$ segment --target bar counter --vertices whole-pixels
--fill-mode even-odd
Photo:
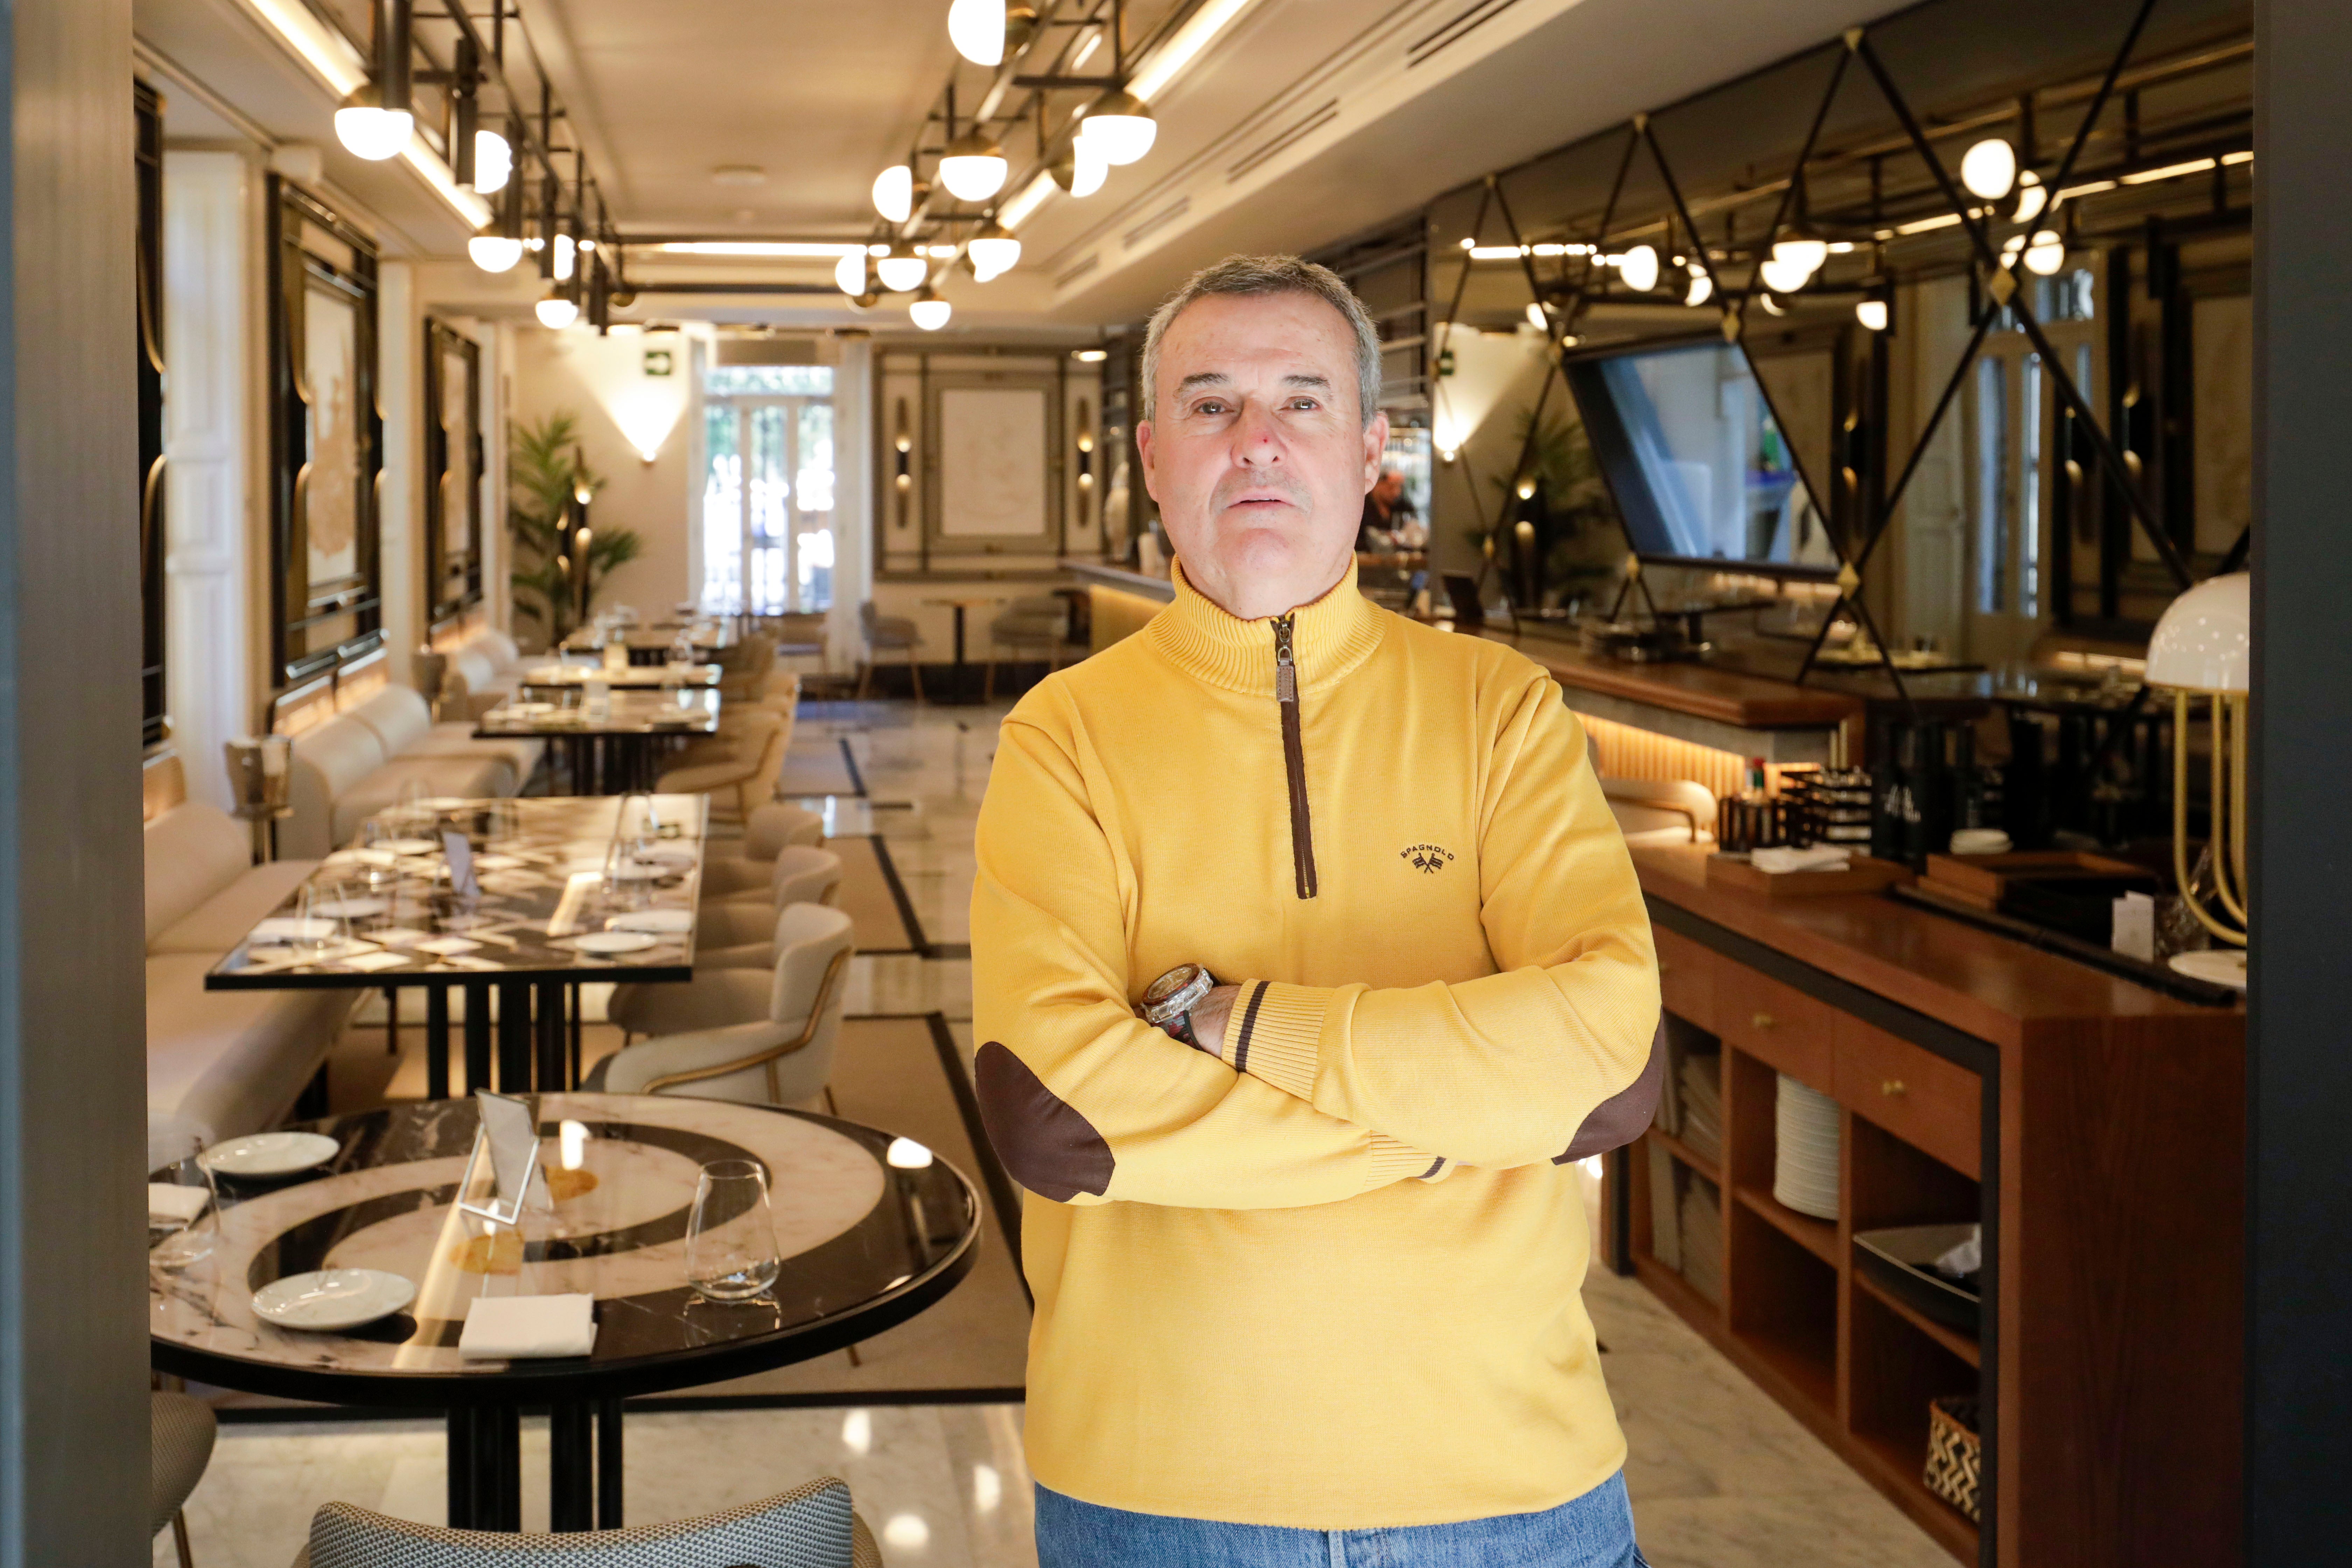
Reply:
[[[1962,1561],[2017,1568],[2239,1562],[2245,1009],[2179,1000],[1927,910],[1877,895],[1773,896],[1706,884],[1700,848],[1634,850],[1658,945],[1664,1005],[1689,1060],[1718,1062],[1721,1150],[1712,1156],[1656,1128],[1610,1169],[1612,1250],[1659,1296]],[[1931,1318],[1856,1263],[1855,1231],[1975,1220],[1983,1226],[1982,1321],[1973,1335]],[[1838,1218],[1824,1221],[1783,1206],[1774,1195],[1779,1074],[1836,1101],[1841,1169]],[[1977,1397],[1985,1435],[1982,1530],[1923,1484],[1931,1398]],[[1711,1191],[1721,1220],[1717,1300],[1685,1277],[1686,1203]],[[1674,1263],[1656,1255],[1659,1196],[1675,1202]]]

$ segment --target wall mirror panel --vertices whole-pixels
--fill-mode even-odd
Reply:
[[[431,622],[436,629],[482,601],[483,483],[486,460],[481,426],[480,345],[444,322],[428,318],[425,324],[425,501],[427,580]]]

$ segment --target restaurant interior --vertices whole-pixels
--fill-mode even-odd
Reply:
[[[6,420],[16,476],[0,557],[0,1563],[650,1563],[688,1540],[709,1560],[1008,1568],[1038,1562],[1021,1425],[1033,1300],[1019,1260],[1024,1194],[981,1124],[971,1018],[973,832],[1002,719],[1037,683],[1133,636],[1176,596],[1172,546],[1139,469],[1146,321],[1187,275],[1231,253],[1297,253],[1344,279],[1377,326],[1389,440],[1356,553],[1360,592],[1394,616],[1510,647],[1554,679],[1636,865],[1659,957],[1664,1089],[1640,1139],[1574,1167],[1595,1237],[1584,1297],[1619,1417],[1642,1552],[1660,1568],[2139,1565],[2303,1560],[2345,1531],[2352,1432],[2333,1393],[2352,1310],[2338,1007],[2352,557],[2338,542],[2352,225],[2341,191],[2352,18],[2262,0],[873,0],[857,6],[713,0],[26,0],[13,9]]]

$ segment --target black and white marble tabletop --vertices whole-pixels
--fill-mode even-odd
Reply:
[[[617,1398],[718,1381],[806,1359],[867,1337],[929,1307],[969,1270],[981,1210],[969,1181],[926,1149],[870,1128],[804,1112],[684,1097],[570,1093],[537,1097],[548,1192],[518,1228],[496,1227],[455,1205],[479,1125],[471,1100],[413,1102],[305,1125],[339,1142],[337,1156],[305,1180],[226,1185],[213,1255],[180,1272],[151,1271],[151,1346],[158,1369],[245,1392],[338,1403],[409,1407]],[[753,1159],[769,1172],[782,1275],[764,1298],[730,1305],[703,1300],[685,1281],[685,1241],[700,1165],[721,1159]],[[400,1273],[418,1286],[415,1306],[394,1318],[343,1334],[280,1330],[255,1315],[253,1292],[289,1275],[342,1266]],[[478,1297],[570,1293],[593,1297],[597,1333],[591,1355],[565,1360],[467,1361],[457,1348],[468,1305]]]
[[[593,715],[586,706],[584,683],[558,690],[551,700],[510,700],[483,713],[477,721],[476,735],[481,738],[618,736],[633,737],[694,736],[717,732],[722,699],[715,688],[682,686],[665,689],[619,688],[609,692],[605,711]]]
[[[616,689],[706,688],[718,686],[724,671],[717,664],[660,665],[628,665],[616,668],[593,660],[567,660],[560,663],[535,665],[523,669],[518,682],[524,690],[569,690],[580,689],[592,680],[600,680]]]

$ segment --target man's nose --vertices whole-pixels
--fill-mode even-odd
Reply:
[[[1280,462],[1284,454],[1279,425],[1273,418],[1271,410],[1254,401],[1244,405],[1234,428],[1234,450],[1240,460],[1255,465]]]

